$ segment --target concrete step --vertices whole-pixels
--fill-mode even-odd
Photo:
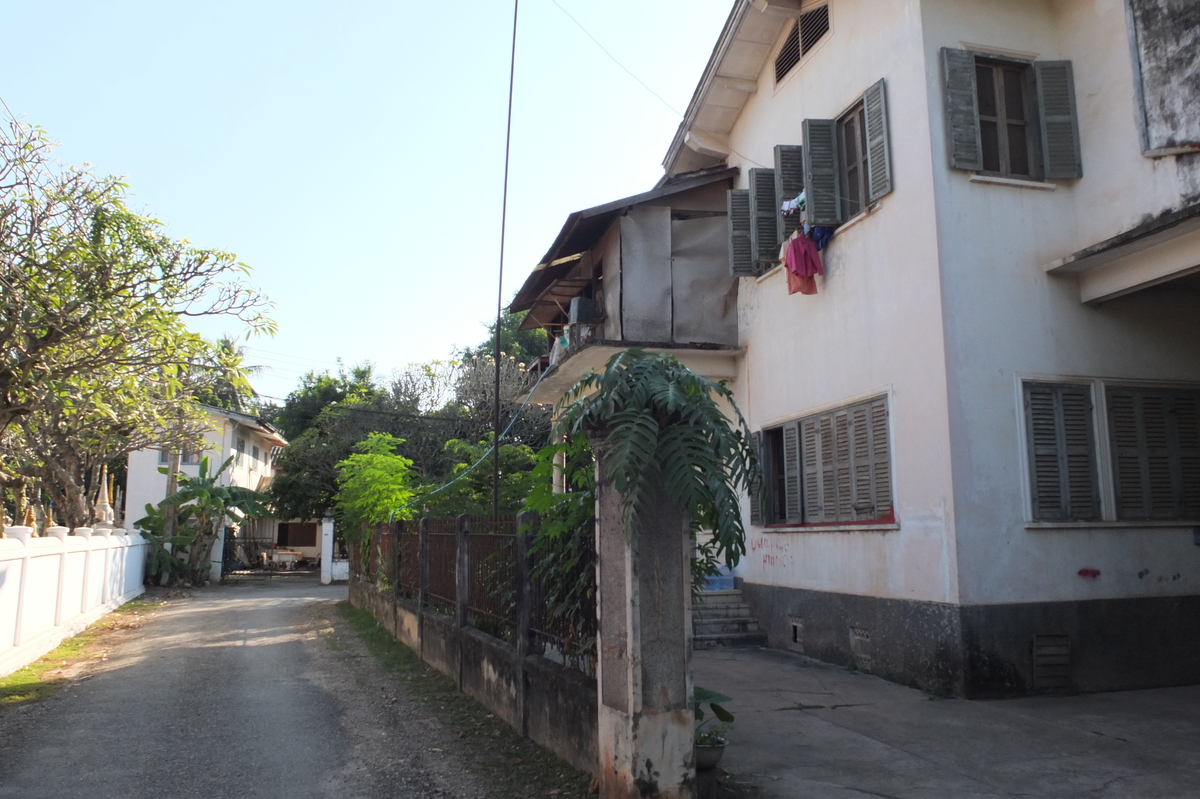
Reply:
[[[721,635],[733,633],[744,633],[759,632],[759,626],[757,620],[753,618],[738,618],[730,619],[723,619],[704,621],[693,620],[693,630],[695,635]]]
[[[723,647],[752,647],[767,646],[767,635],[763,632],[753,632],[695,635],[693,635],[693,649],[713,649]]]
[[[752,615],[748,604],[743,603],[731,604],[725,605],[705,605],[693,607],[693,618],[705,620],[723,618],[734,618],[751,617]]]
[[[694,606],[701,605],[716,605],[732,603],[743,603],[742,591],[739,589],[732,589],[730,590],[702,591],[696,596],[693,603]]]

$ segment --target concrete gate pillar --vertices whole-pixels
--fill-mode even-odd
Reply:
[[[593,441],[597,456],[597,534],[599,607],[598,662],[600,799],[640,799],[651,796],[667,799],[695,799],[691,658],[690,591],[690,540],[687,515],[656,485],[653,504],[642,513],[641,533],[631,541],[625,537],[620,496],[603,474],[601,450]]]
[[[328,585],[332,583],[332,565],[334,550],[334,518],[327,512],[321,523],[321,569],[320,580],[321,584]]]

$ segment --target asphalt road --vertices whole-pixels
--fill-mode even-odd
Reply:
[[[363,651],[328,644],[324,639],[339,614],[333,603],[346,597],[346,586],[321,587],[312,579],[282,580],[201,590],[165,605],[87,677],[48,700],[27,707],[0,725],[0,797],[110,797],[124,799],[172,797],[427,797],[484,795],[474,777],[444,757],[424,755],[446,732],[432,719],[381,708],[374,661]]]

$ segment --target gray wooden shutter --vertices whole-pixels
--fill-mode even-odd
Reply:
[[[884,79],[880,79],[864,93],[864,111],[867,145],[867,163],[868,195],[869,201],[873,202],[892,191],[893,185],[890,161],[890,144],[888,130],[888,119],[885,84]]]
[[[801,487],[802,480],[800,434],[798,423],[791,423],[783,427],[782,433],[785,476],[784,474],[785,496],[784,508],[787,523],[799,523],[803,522]]]
[[[753,255],[760,273],[778,261],[779,243],[777,223],[779,204],[776,200],[775,187],[775,175],[773,169],[753,168],[749,170],[750,197],[751,239]]]
[[[889,421],[887,401],[884,396],[869,403],[871,432],[870,446],[871,450],[873,497],[875,505],[876,518],[888,516],[893,510]]]
[[[819,417],[814,417],[800,421],[799,428],[802,451],[803,491],[803,521],[811,523],[824,521],[821,462],[822,461]]]
[[[965,170],[981,170],[983,166],[982,148],[981,144],[974,54],[968,51],[954,48],[942,48],[942,54],[944,107],[946,120],[946,139],[950,167]]]
[[[1082,174],[1079,134],[1075,98],[1072,66],[1070,61],[1045,61],[1034,63],[1040,125],[1041,145],[1044,162],[1044,174],[1045,178],[1062,179],[1080,178]]]
[[[853,480],[851,488],[851,511],[848,515],[849,519],[859,521],[872,521],[887,516],[892,509],[891,496],[890,461],[886,398],[880,398],[850,408],[851,457]]]
[[[1181,518],[1192,520],[1200,519],[1200,393],[1192,392],[1180,392],[1176,397],[1173,410],[1173,414],[1177,430],[1177,438],[1179,453],[1179,473],[1181,484]]]
[[[764,525],[764,506],[766,499],[763,488],[764,480],[756,479],[752,480],[749,487],[750,519],[751,525],[760,526]],[[766,471],[770,462],[765,449],[765,436],[761,430],[754,433],[755,445],[762,476],[769,485],[770,477]]]
[[[1024,387],[1024,396],[1031,481],[1033,519],[1048,521],[1077,520],[1094,520],[1100,517],[1098,482],[1096,474],[1095,451],[1091,391],[1088,386],[1027,383]]]
[[[808,222],[813,225],[837,226],[841,223],[840,185],[836,139],[836,120],[806,119],[802,121],[804,178],[807,195]]]
[[[794,198],[804,190],[803,147],[798,145],[775,145],[774,152],[777,222],[780,242],[789,238],[794,231],[800,228],[800,217],[798,213],[790,216],[783,215],[781,207],[783,202]]]
[[[748,190],[729,190],[727,194],[727,206],[729,230],[729,257],[731,274],[735,276],[753,276],[757,274],[755,267],[751,243],[750,197]]]

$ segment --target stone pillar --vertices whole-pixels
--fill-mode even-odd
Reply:
[[[334,520],[330,514],[326,513],[321,522],[321,573],[320,580],[321,584],[328,585],[332,583],[332,565],[334,553]]]
[[[695,799],[694,736],[691,669],[690,580],[690,540],[687,515],[667,497],[660,485],[651,487],[652,502],[642,512],[640,534],[628,540],[623,529],[621,499],[598,465],[596,482],[599,613],[598,667],[600,799],[640,799],[651,795],[665,799]],[[596,446],[598,464],[602,463],[601,448]]]

